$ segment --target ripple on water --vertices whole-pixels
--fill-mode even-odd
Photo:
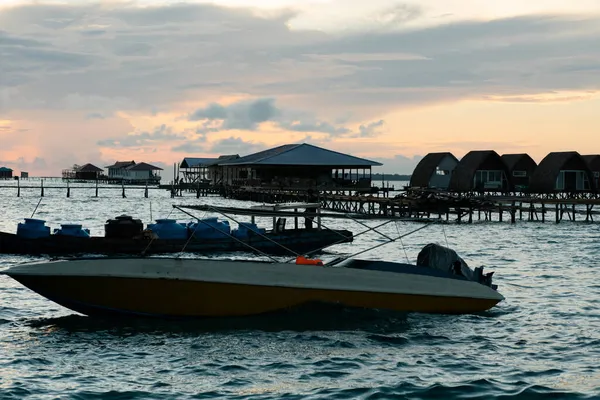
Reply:
[[[79,316],[44,299],[3,275],[0,281],[0,398],[135,399],[195,398],[274,399],[385,399],[396,398],[419,399],[475,398],[504,399],[590,399],[600,397],[600,358],[599,267],[598,226],[581,224],[478,223],[471,225],[432,226],[405,238],[402,244],[383,247],[372,256],[393,261],[415,258],[422,245],[431,242],[446,243],[457,250],[471,266],[486,265],[486,269],[496,271],[495,280],[506,300],[488,312],[462,316],[437,316],[350,309],[334,306],[311,306],[259,318],[194,321],[102,320]],[[53,224],[76,217],[99,234],[106,220],[124,212],[148,222],[151,200],[154,216],[166,216],[173,212],[172,203],[249,205],[216,198],[170,199],[168,192],[157,192],[153,199],[136,198],[117,199],[106,194],[97,199],[45,197],[37,212]],[[4,215],[0,215],[0,230],[13,231],[23,215],[30,215],[38,199],[6,198]],[[377,235],[366,235],[351,245],[335,246],[328,257],[360,250],[378,242]],[[416,223],[403,222],[380,228],[388,236],[415,229]],[[0,268],[44,258],[3,256]],[[336,220],[327,225],[332,228],[349,228],[348,221]]]

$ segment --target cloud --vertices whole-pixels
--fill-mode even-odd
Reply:
[[[91,119],[105,119],[108,117],[102,113],[90,113],[86,115],[86,119],[90,120]]]
[[[267,144],[256,142],[250,141],[246,141],[241,138],[237,137],[230,137],[215,142],[209,150],[210,153],[221,154],[236,154],[240,153],[240,150],[244,150],[241,155],[247,155],[268,148]]]
[[[150,132],[136,132],[132,134],[129,134],[119,138],[113,138],[100,140],[97,142],[98,146],[116,148],[121,147],[138,147],[152,145],[175,140],[182,140],[186,139],[186,135],[173,133],[172,129],[163,124]]]
[[[217,132],[237,129],[254,131],[259,129],[261,123],[270,122],[283,130],[310,133],[322,133],[332,136],[342,136],[357,137],[374,136],[379,133],[378,129],[385,124],[383,120],[366,124],[360,125],[357,132],[343,125],[320,120],[310,113],[289,109],[283,109],[276,106],[273,98],[260,98],[259,99],[238,101],[228,105],[223,105],[216,103],[212,103],[191,113],[187,118],[190,121],[204,121],[197,129],[196,132],[204,135],[211,132]]]
[[[191,154],[194,153],[202,153],[207,152],[207,147],[205,141],[190,141],[173,147],[172,146],[171,151]]]
[[[372,137],[376,136],[381,133],[380,130],[385,124],[384,120],[378,120],[380,121],[373,122],[359,126],[359,132],[358,136],[363,137]]]
[[[29,161],[22,157],[12,160],[8,160],[0,161],[0,166],[5,166],[9,167],[13,169],[13,175],[16,175],[17,170],[20,171],[29,171],[33,170],[37,171],[45,169],[48,165],[47,161],[43,158],[39,157],[35,157]]]
[[[230,130],[234,129],[247,130],[256,130],[259,124],[264,122],[273,120],[280,114],[280,110],[277,109],[274,104],[274,99],[268,98],[264,98],[250,101],[242,101],[225,106],[215,103],[211,104],[205,108],[197,110],[190,115],[189,120],[191,121],[206,120],[210,121],[219,120],[223,120],[220,130]]]
[[[69,109],[77,108],[93,112],[129,109],[172,108],[183,102],[241,94],[262,98],[283,98],[312,111],[331,112],[333,116],[352,109],[354,122],[362,123],[400,105],[422,104],[497,96],[530,96],[555,91],[600,90],[596,72],[600,65],[600,16],[535,15],[494,20],[461,21],[401,30],[406,21],[421,18],[422,10],[413,6],[399,5],[381,10],[363,30],[334,34],[308,30],[291,30],[288,22],[297,15],[287,12],[258,14],[252,9],[224,7],[208,4],[179,4],[138,7],[121,3],[33,4],[5,8],[0,15],[0,50],[4,56],[0,68],[0,113],[26,108]],[[225,111],[230,129],[250,129],[273,116],[273,104],[266,100],[254,110],[206,109],[204,115],[216,117]]]

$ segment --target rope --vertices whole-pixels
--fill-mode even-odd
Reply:
[[[189,236],[185,243],[180,252],[175,258],[180,258],[183,254],[185,250],[185,249],[194,236],[194,235],[198,228],[199,224],[200,223],[197,223],[193,231]],[[206,213],[204,213],[199,219],[198,217],[198,222],[204,217]]]
[[[398,225],[397,221],[396,220],[395,224],[400,242],[406,258],[407,263],[410,264],[409,258],[408,257],[407,252],[402,240]]]
[[[428,227],[434,223],[434,221],[416,229],[405,234],[400,236],[394,240],[376,245],[369,248],[344,257],[341,257],[335,260],[328,265],[331,266],[337,264],[347,259],[364,253],[375,249],[393,242],[407,236],[417,232]]]
[[[319,248],[306,253],[307,256],[314,253],[318,252],[324,249],[343,242],[348,239],[348,238],[341,234],[340,235],[345,238],[330,244],[326,245]],[[378,225],[373,228],[370,228],[360,232],[355,235],[353,235],[352,239],[355,239],[357,237],[374,230],[378,228],[393,222],[392,220],[388,220]],[[292,260],[289,260],[285,262],[288,262]]]
[[[280,261],[262,251],[259,250],[249,244],[244,242],[245,241],[240,240],[234,236],[220,229],[213,226],[211,226],[211,227],[223,234],[227,235],[231,238],[245,246],[262,255],[270,259],[275,262],[279,262]],[[192,217],[192,218],[196,218],[193,214],[189,213],[175,205],[173,207],[178,209],[182,212]],[[208,223],[205,222],[201,220],[197,221],[200,222],[210,226]]]
[[[448,241],[447,235],[446,234],[444,225],[442,223],[442,228],[446,244],[446,247],[450,248]]]
[[[151,237],[151,239],[147,246],[146,247],[141,253],[142,256],[145,256],[147,250],[148,250],[155,239],[155,237]],[[172,213],[173,211],[173,209],[171,209],[171,210],[167,216],[166,219],[168,219]]]

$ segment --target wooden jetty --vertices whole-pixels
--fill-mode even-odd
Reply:
[[[79,182],[85,185],[72,185],[68,179],[65,184],[57,184],[57,181],[61,181],[61,178],[45,178],[39,180],[39,184],[35,184],[34,180],[28,181],[23,185],[20,180],[16,180],[16,185],[0,185],[0,189],[13,191],[17,197],[21,197],[23,190],[34,190],[38,191],[40,197],[45,197],[48,190],[56,191],[59,190],[63,191],[68,199],[74,191],[90,190],[94,191],[94,197],[98,197],[100,190],[119,191],[122,198],[126,198],[126,192],[133,190],[144,190],[144,198],[148,198],[150,190],[167,190],[171,192],[171,197],[182,195],[184,191],[193,192],[199,197],[204,197],[212,194],[216,195],[220,194],[220,189],[203,185],[197,185],[193,187],[185,184],[153,185],[127,185],[122,181],[118,184],[105,184],[101,185],[99,180]],[[46,180],[50,180],[50,184],[46,183]]]

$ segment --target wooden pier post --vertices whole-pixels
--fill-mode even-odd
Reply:
[[[503,210],[501,205],[498,206],[499,218],[499,222],[503,222]]]
[[[144,197],[147,198],[148,198],[148,184],[146,180],[145,190],[144,193]]]
[[[545,220],[545,215],[546,211],[545,207],[545,203],[542,202],[541,204],[542,216],[542,221],[544,224]]]
[[[555,215],[556,223],[558,224],[560,221],[561,215],[560,217],[559,209],[559,205],[560,204],[556,203],[555,208]],[[561,210],[562,212],[562,207]]]
[[[523,219],[522,210],[522,202],[520,202],[519,205],[519,218],[522,222]]]
[[[511,217],[511,224],[515,224],[516,222],[516,203],[514,200],[511,205],[510,213]]]
[[[124,186],[124,182],[122,179],[122,198],[126,198],[125,188]]]
[[[69,198],[70,198],[70,187],[68,179],[67,182],[67,190],[66,197]]]
[[[471,206],[469,209],[469,213],[468,222],[469,224],[473,223],[473,210]]]
[[[95,197],[98,197],[98,179],[96,179],[95,190]]]
[[[20,197],[20,178],[17,182],[17,197]]]
[[[573,204],[572,207],[572,221],[575,221],[576,219],[576,215],[575,204]]]
[[[44,197],[44,181],[42,178],[41,183],[41,197]]]

